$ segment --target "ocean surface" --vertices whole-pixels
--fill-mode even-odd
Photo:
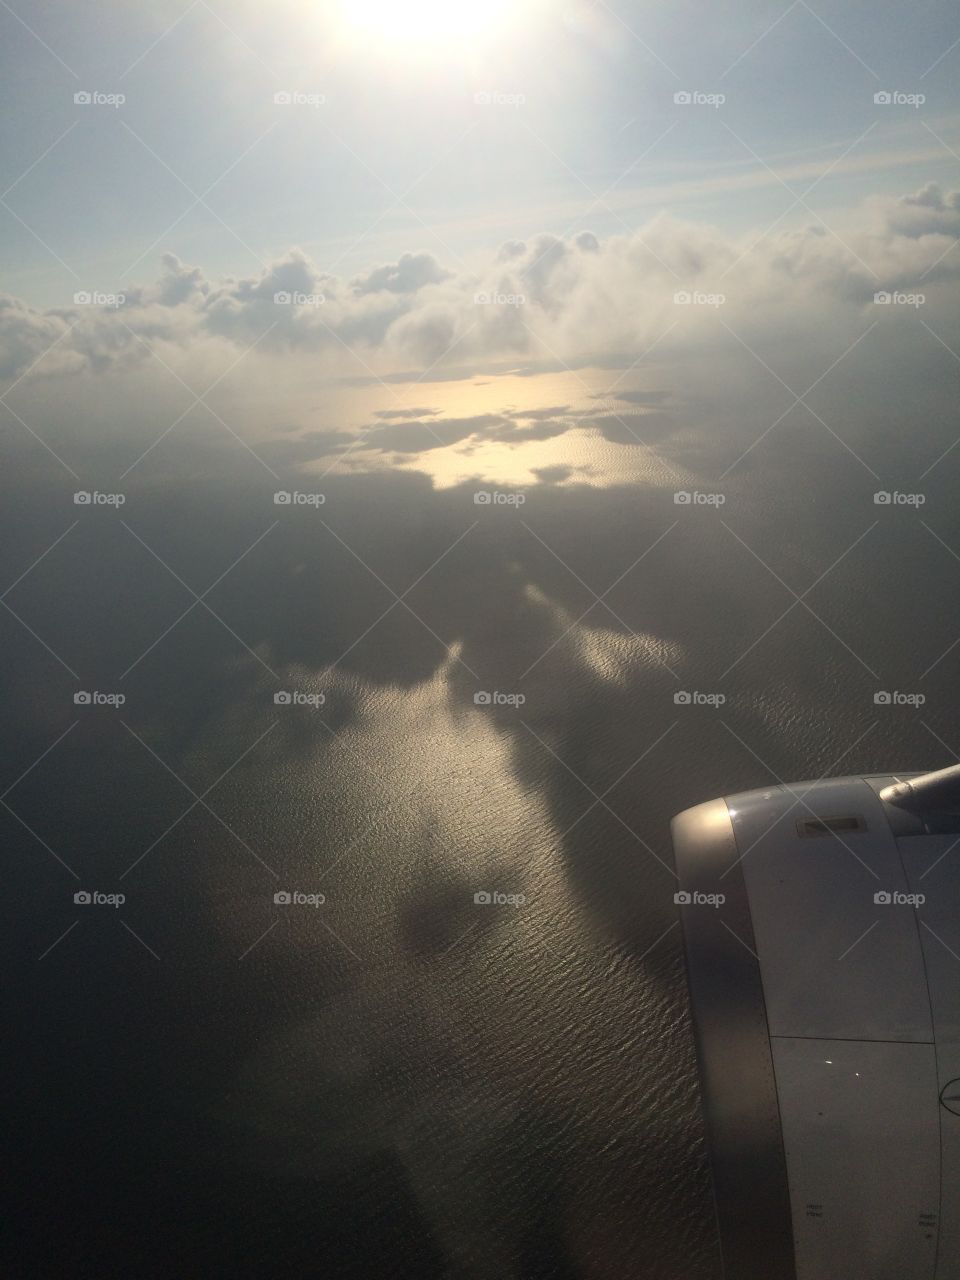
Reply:
[[[8,1211],[0,1251],[4,1276],[387,1277],[391,1280],[713,1280],[719,1264],[676,912],[668,820],[677,811],[718,794],[826,774],[940,767],[956,758],[960,611],[960,522],[953,455],[918,484],[917,475],[954,437],[951,422],[908,419],[894,432],[863,414],[844,432],[859,458],[799,412],[722,479],[743,446],[735,421],[687,451],[681,483],[635,449],[604,482],[558,464],[516,502],[475,503],[477,491],[519,492],[488,477],[440,484],[415,462],[310,476],[271,457],[280,485],[227,439],[171,442],[123,482],[124,505],[74,505],[75,481],[10,428],[16,466],[0,479],[3,663],[3,1100]],[[106,493],[131,455],[115,440],[70,459]],[[874,491],[919,488],[924,505],[876,505]],[[275,505],[275,490],[323,492],[323,505]],[[879,692],[923,693],[924,703],[877,703]],[[724,503],[674,502],[679,491],[723,494]],[[124,901],[75,902],[75,894],[123,895]]]

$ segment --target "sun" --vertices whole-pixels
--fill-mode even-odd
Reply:
[[[437,47],[445,47],[494,33],[505,21],[511,0],[341,0],[340,10],[342,26],[355,34],[379,42]]]

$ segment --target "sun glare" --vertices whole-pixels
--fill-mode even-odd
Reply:
[[[509,0],[341,0],[342,23],[347,29],[371,39],[411,45],[448,46],[454,42],[472,39],[494,32],[504,20],[509,6]]]

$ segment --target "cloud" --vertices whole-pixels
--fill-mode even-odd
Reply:
[[[509,421],[498,414],[483,414],[470,417],[445,419],[437,421],[412,421],[372,427],[361,435],[363,448],[386,453],[418,453],[459,443],[473,437],[481,435]]]
[[[365,294],[384,290],[395,293],[412,293],[430,284],[437,284],[451,277],[452,273],[446,270],[428,253],[404,253],[397,263],[384,265],[374,269],[364,276],[357,277],[351,282],[355,294]]]
[[[527,409],[520,411],[514,410],[506,411],[510,417],[520,420],[536,421],[565,416],[571,412],[569,405],[551,406],[534,409]]]
[[[439,409],[419,407],[415,407],[408,409],[396,409],[375,411],[374,416],[381,420],[387,421],[433,417],[440,413]]]
[[[484,268],[454,273],[427,253],[409,253],[347,280],[322,272],[304,251],[293,248],[254,276],[213,281],[198,267],[166,253],[155,283],[129,288],[122,304],[39,310],[16,298],[0,297],[0,375],[15,379],[53,347],[37,368],[40,375],[130,368],[160,344],[164,360],[174,368],[179,357],[197,363],[209,347],[212,369],[225,367],[212,356],[225,342],[239,353],[253,346],[265,357],[299,356],[328,373],[356,365],[372,378],[397,382],[403,369],[432,380],[495,371],[495,362],[513,362],[516,374],[558,364],[578,369],[589,363],[628,369],[653,345],[662,362],[730,346],[732,331],[748,348],[838,351],[862,331],[876,290],[922,290],[931,302],[924,318],[937,316],[938,288],[954,285],[960,268],[960,253],[950,252],[960,229],[960,195],[930,183],[911,195],[872,200],[829,228],[818,224],[736,241],[707,226],[659,215],[633,233],[600,240],[588,230],[567,239],[545,234],[501,245]],[[618,398],[637,405],[655,405],[657,393],[625,390]],[[723,306],[677,304],[676,296],[721,297]],[[955,327],[955,308],[942,303],[943,324]],[[408,411],[412,422],[432,415],[425,409]]]
[[[579,423],[579,415],[563,408],[548,413],[506,410],[500,413],[489,413],[457,418],[395,421],[385,425],[378,423],[361,432],[352,442],[358,448],[386,453],[420,453],[469,441],[476,445],[485,441],[516,445],[553,438],[563,434]]]
[[[652,412],[647,414],[615,413],[581,418],[580,426],[595,429],[607,440],[613,443],[627,445],[645,445],[662,438],[677,430],[678,422],[673,415],[663,412]]]
[[[890,210],[888,217],[889,226],[895,232],[912,237],[939,235],[960,236],[960,191],[945,194],[939,184],[931,181],[915,194],[902,196]]]
[[[598,393],[591,395],[591,399],[606,400],[612,397],[621,402],[636,405],[658,405],[668,398],[670,393],[664,390],[612,390],[608,392]]]
[[[0,376],[12,379],[20,376],[47,350],[63,343],[70,333],[71,315],[63,311],[38,312],[14,297],[0,294]],[[54,367],[60,371],[65,352],[61,350],[50,362],[47,371]],[[83,360],[74,358],[73,367],[77,367]]]
[[[574,466],[563,464],[558,464],[539,468],[532,468],[532,472],[541,483],[550,485],[562,483],[578,474],[587,474],[589,470],[586,466]]]
[[[206,296],[210,287],[199,268],[186,266],[173,253],[165,253],[160,260],[164,273],[158,285],[158,301],[163,305],[173,307],[185,302],[195,295]]]
[[[296,440],[258,442],[257,452],[278,462],[303,462],[336,455],[372,452],[387,455],[416,455],[457,445],[472,447],[488,442],[517,446],[558,437],[577,427],[595,427],[609,439],[626,444],[640,444],[640,438],[615,416],[597,415],[585,418],[577,411],[563,405],[541,410],[513,410],[452,418],[437,418],[429,411],[422,419],[402,410],[383,411],[373,414],[377,421],[355,433],[328,431],[303,432]]]

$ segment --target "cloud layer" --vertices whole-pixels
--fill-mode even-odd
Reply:
[[[571,364],[621,362],[657,343],[660,354],[702,350],[724,335],[718,317],[747,343],[829,336],[838,341],[855,336],[878,291],[922,293],[934,309],[955,283],[960,267],[960,192],[945,192],[933,182],[897,200],[875,198],[834,228],[817,221],[798,231],[777,229],[737,244],[708,227],[661,215],[633,233],[600,241],[590,231],[565,239],[549,234],[506,243],[479,270],[453,272],[428,253],[408,253],[348,279],[326,274],[301,251],[294,248],[255,276],[215,281],[170,253],[163,256],[158,280],[114,296],[92,294],[93,302],[41,311],[16,298],[0,295],[0,377],[14,381],[39,360],[38,373],[56,374],[123,367],[149,358],[148,346],[174,365],[180,352],[199,353],[206,344],[298,355],[342,371],[348,350],[369,373],[385,378],[403,369],[475,368],[499,359],[533,358]]]

